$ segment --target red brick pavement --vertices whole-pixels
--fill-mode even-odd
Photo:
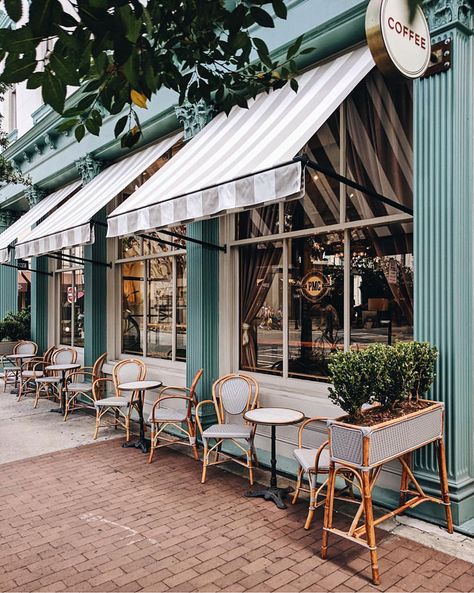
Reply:
[[[474,565],[378,530],[382,586],[371,587],[369,560],[366,551],[348,541],[332,536],[328,560],[320,559],[321,515],[317,515],[310,533],[303,529],[306,503],[282,511],[260,499],[247,499],[242,496],[248,487],[245,480],[216,468],[209,471],[208,483],[201,486],[199,464],[175,450],[161,449],[152,465],[146,464],[146,457],[136,450],[122,450],[120,439],[82,447],[0,466],[0,587],[2,591],[303,591],[474,591]]]

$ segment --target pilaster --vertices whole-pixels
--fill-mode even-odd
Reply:
[[[31,275],[31,334],[32,340],[38,344],[38,352],[44,352],[51,344],[48,343],[48,305],[49,301],[48,296],[49,280],[49,276],[33,272]],[[49,261],[47,257],[43,256],[41,257],[32,258],[31,263],[32,270],[36,270],[44,272],[48,272]]]
[[[211,399],[212,391],[212,385],[219,374],[219,252],[188,241],[187,248],[187,279],[188,295],[187,362],[186,366],[187,382],[189,386],[195,374],[201,367],[205,370],[198,388],[198,400]],[[219,243],[219,219],[213,219],[189,224],[186,231],[190,237],[213,243]]]
[[[417,340],[428,340],[439,348],[438,374],[430,397],[446,403],[446,440],[449,478],[455,524],[461,524],[474,516],[473,402],[474,384],[473,346],[474,328],[473,286],[474,282],[473,247],[474,226],[473,221],[473,40],[472,33],[473,17],[470,3],[460,0],[431,0],[424,5],[435,42],[451,37],[452,41],[452,66],[450,70],[418,81],[414,84],[414,162],[415,288],[415,335]],[[416,456],[417,474],[432,491],[438,490],[437,463],[433,448],[426,448]],[[419,514],[436,511],[419,507]]]
[[[0,265],[0,320],[2,320],[8,312],[16,312],[18,307],[18,277],[17,270],[6,266]],[[0,233],[6,230],[10,225],[14,223],[17,218],[19,213],[8,210],[0,210]]]
[[[183,125],[184,131],[184,140],[187,141],[189,140],[205,127],[205,125],[211,121],[216,112],[214,106],[209,104],[202,99],[196,103],[192,103],[187,100],[184,101],[183,104],[175,108],[175,112],[178,119]]]

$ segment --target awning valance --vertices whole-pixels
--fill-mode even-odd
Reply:
[[[76,181],[50,194],[24,214],[0,235],[0,263],[7,263],[10,259],[10,249],[15,241],[26,240],[35,225],[61,204],[72,193],[81,186],[81,182],[77,179]]]
[[[304,146],[375,64],[367,47],[362,47],[306,72],[298,77],[299,89],[296,94],[288,85],[279,90],[261,94],[249,104],[249,109],[234,108],[228,117],[223,112],[215,118],[169,162],[133,193],[127,201],[114,210],[108,219],[108,236],[118,236],[200,219],[284,199],[302,196],[304,191],[301,163],[293,163],[292,159]]]
[[[33,231],[27,240],[18,243],[15,250],[16,257],[21,258],[40,255],[79,245],[90,244],[94,242],[94,234],[93,217],[117,195],[176,143],[182,137],[180,133],[167,138],[152,146],[112,165],[107,168],[98,175],[58,209]]]

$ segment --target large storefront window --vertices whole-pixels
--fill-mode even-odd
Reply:
[[[158,233],[148,233],[149,237],[161,238],[166,241],[174,243],[175,247],[150,239],[138,237],[124,238],[120,243],[122,323],[121,352],[128,354],[132,354],[168,360],[186,361],[186,307],[187,299],[186,276],[186,261],[181,242],[177,239],[166,238]]]
[[[303,199],[263,207],[239,214],[236,218],[236,245],[239,251],[239,310],[240,326],[239,365],[241,369],[286,377],[327,381],[329,355],[339,350],[364,347],[375,342],[388,344],[413,338],[413,233],[411,217],[401,211],[308,168],[305,173],[306,191]],[[310,159],[351,179],[405,206],[412,207],[412,157],[411,88],[409,84],[391,88],[375,70],[362,82],[304,148]],[[274,235],[265,242],[265,235]]]
[[[57,276],[59,288],[59,344],[64,345],[78,347],[84,347],[84,304],[85,298],[84,275],[83,269],[70,262],[64,260],[58,263],[59,268],[57,272]],[[76,249],[74,250],[68,250],[64,252],[65,257],[72,254],[82,258],[82,249]]]

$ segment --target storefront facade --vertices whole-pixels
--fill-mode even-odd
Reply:
[[[433,398],[446,401],[449,474],[455,523],[467,529],[474,515],[473,378],[473,334],[472,203],[474,192],[472,173],[472,127],[473,14],[467,3],[457,0],[427,3],[426,10],[434,42],[451,38],[452,63],[447,71],[403,85],[387,82],[376,69],[369,69],[305,143],[305,154],[311,159],[415,210],[413,215],[370,198],[307,167],[305,174],[304,196],[194,222],[172,230],[225,249],[204,246],[153,231],[106,239],[106,217],[180,151],[183,143],[179,138],[91,215],[95,242],[64,252],[61,260],[43,255],[32,258],[32,268],[53,273],[49,276],[31,273],[32,336],[43,348],[54,343],[76,346],[88,365],[105,350],[110,362],[130,356],[144,357],[152,375],[167,384],[186,384],[201,366],[206,370],[199,397],[206,398],[216,376],[240,370],[253,373],[262,387],[262,404],[298,408],[308,416],[334,414],[334,408],[327,398],[327,356],[333,350],[408,339],[429,340],[439,348],[440,358]],[[100,175],[105,163],[125,157],[112,137],[114,121],[107,122],[100,138],[87,136],[79,146],[70,136],[54,136],[56,115],[38,113],[36,123],[7,150],[45,195],[81,177],[83,190]],[[332,2],[315,12],[310,1],[296,1],[289,5],[288,21],[261,35],[277,53],[301,33],[307,33],[306,44],[317,49],[302,69],[343,55],[364,43],[365,2],[347,1],[341,14]],[[174,113],[172,93],[162,93],[153,101],[144,124],[147,147],[177,131],[179,124]],[[0,310],[15,308],[18,286],[14,269],[0,266]],[[23,188],[6,187],[0,191],[1,222],[14,210],[27,210]],[[436,462],[430,449],[416,459],[417,474],[428,489],[437,490]],[[293,474],[292,453],[297,437],[292,428],[280,432],[281,469]],[[398,474],[389,468],[376,495],[379,501],[389,505],[394,501]],[[268,457],[268,432],[259,429],[257,443],[263,464]],[[436,521],[436,509],[419,507],[419,514]],[[322,439],[323,425],[313,436]]]

